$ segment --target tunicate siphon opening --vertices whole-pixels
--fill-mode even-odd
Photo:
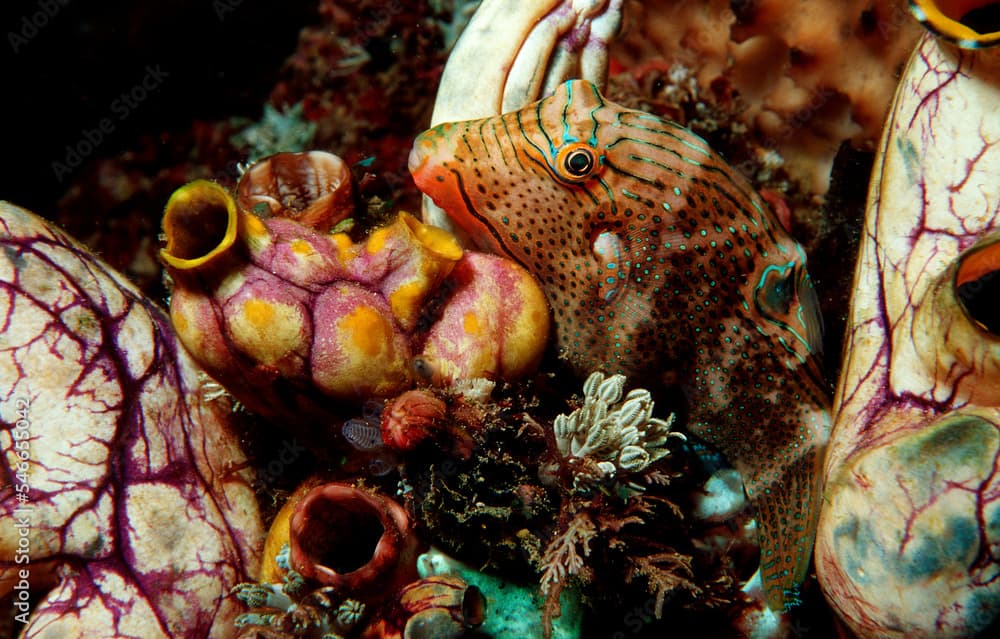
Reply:
[[[373,558],[378,542],[385,530],[376,512],[370,503],[320,498],[310,502],[303,529],[297,532],[300,547],[316,564],[324,566],[340,574],[346,574],[361,568]]]
[[[960,257],[960,262],[955,274],[955,288],[957,300],[967,316],[983,329],[995,335],[1000,335],[1000,306],[997,302],[1000,297],[1000,239],[991,243],[970,251]]]
[[[1000,44],[1000,2],[991,2],[980,0],[910,0],[911,11],[924,26],[934,34],[963,48],[983,48]]]
[[[167,244],[161,252],[162,258],[171,266],[181,269],[196,267],[229,247],[236,238],[236,211],[234,202],[226,190],[214,183],[200,180],[189,183],[175,191],[170,198],[165,209],[162,224]]]
[[[298,501],[289,521],[290,567],[306,578],[337,589],[341,593],[355,597],[383,599],[416,578],[415,554],[417,541],[405,510],[391,499],[353,486],[336,483],[328,483],[313,488]]]
[[[462,613],[464,625],[468,628],[476,628],[482,625],[485,620],[487,607],[486,599],[480,589],[474,585],[470,585],[465,591],[462,602]]]
[[[1000,2],[993,2],[972,8],[959,18],[959,22],[979,33],[987,33],[1000,30]]]
[[[306,226],[325,233],[343,220],[353,215],[353,192],[352,177],[348,166],[336,155],[323,151],[309,151],[298,153],[286,152],[273,155],[256,162],[242,176],[237,187],[237,201],[243,210],[262,217],[273,216],[293,219]]]

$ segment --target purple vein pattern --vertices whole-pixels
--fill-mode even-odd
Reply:
[[[0,595],[13,591],[25,573],[39,600],[24,631],[24,637],[200,638],[229,636],[238,606],[226,596],[230,588],[256,572],[263,529],[243,457],[231,428],[227,402],[204,397],[196,368],[176,340],[164,312],[81,246],[29,212],[0,201],[0,473]]]

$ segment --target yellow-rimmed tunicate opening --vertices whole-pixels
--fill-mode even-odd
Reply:
[[[160,252],[160,256],[167,265],[175,269],[188,270],[201,266],[227,250],[234,243],[237,233],[237,208],[234,200],[224,188],[210,181],[196,180],[178,189],[169,198],[163,215],[162,226],[166,239],[166,245]]]
[[[910,0],[910,9],[914,16],[930,31],[941,38],[962,48],[973,49],[990,47],[1000,44],[1000,2],[992,2],[981,0]]]
[[[967,316],[980,328],[995,336],[1000,336],[1000,309],[995,302],[1000,291],[1000,238],[996,238],[991,241],[978,247],[974,247],[960,257],[954,276],[954,291],[959,304]]]

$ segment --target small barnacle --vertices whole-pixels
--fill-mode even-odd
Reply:
[[[391,449],[402,452],[411,452],[424,443],[445,432],[442,423],[448,412],[446,403],[428,390],[416,389],[405,392],[388,402],[381,416],[381,437],[384,444]]]

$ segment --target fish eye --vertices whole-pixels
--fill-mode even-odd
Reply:
[[[791,333],[812,354],[821,354],[823,346],[822,341],[823,324],[819,309],[819,301],[815,290],[803,266],[797,265],[794,261],[783,265],[773,265],[766,268],[756,286],[754,293],[754,304],[761,317]]]
[[[572,182],[580,182],[592,176],[598,165],[596,151],[585,143],[572,143],[561,148],[557,154],[555,166],[556,172],[560,178]]]
[[[767,292],[767,300],[769,305],[774,309],[782,313],[787,313],[793,297],[795,289],[795,284],[793,280],[794,273],[789,273],[789,275],[774,281],[773,284]]]
[[[587,175],[593,166],[593,156],[588,150],[580,149],[569,153],[564,161],[564,165],[568,172],[576,176]]]
[[[790,264],[783,267],[773,267],[766,269],[757,287],[755,298],[757,305],[767,316],[776,317],[781,317],[789,313],[796,291],[796,270],[794,265]]]

